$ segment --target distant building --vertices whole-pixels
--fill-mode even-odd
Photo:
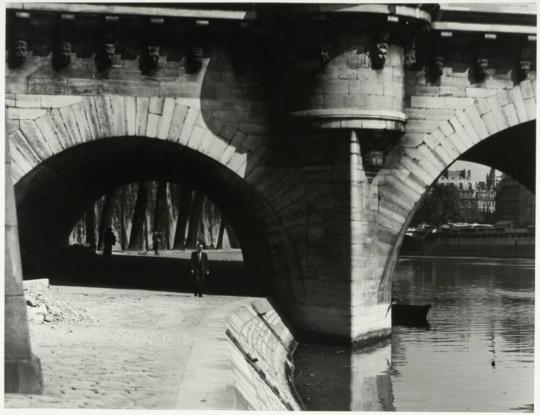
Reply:
[[[497,178],[496,171],[492,168],[486,178],[486,182],[473,182],[471,175],[471,170],[462,169],[454,171],[448,170],[439,178],[438,183],[455,185],[459,190],[461,205],[461,211],[463,220],[470,223],[475,222],[488,223],[493,222],[496,208],[496,192]]]
[[[450,183],[461,189],[467,189],[469,184],[473,184],[471,177],[471,170],[462,169],[464,170],[446,170],[441,176],[438,181],[438,183],[443,184],[448,184]]]
[[[496,170],[492,168],[491,167],[489,174],[486,175],[486,187],[491,189],[495,189],[499,182],[502,176],[501,175],[497,176],[496,174]]]
[[[530,225],[534,225],[535,201],[535,195],[509,176],[504,175],[498,185],[496,200],[496,220],[499,222],[506,222],[510,223],[515,227],[525,227]]]

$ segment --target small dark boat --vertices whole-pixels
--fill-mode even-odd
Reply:
[[[429,325],[427,318],[427,315],[432,304],[422,305],[414,305],[406,304],[392,303],[392,325],[417,326],[423,327]]]

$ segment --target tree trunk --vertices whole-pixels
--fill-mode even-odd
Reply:
[[[210,248],[215,249],[215,236],[214,227],[215,219],[214,204],[209,198],[205,198],[205,229],[207,241],[207,246]]]
[[[96,249],[96,236],[95,232],[96,226],[95,209],[95,205],[93,204],[87,211],[85,217],[86,244],[94,250]]]
[[[219,230],[218,237],[216,245],[216,249],[223,249],[223,240],[225,228],[225,224],[223,218],[224,217],[221,217]]]
[[[185,249],[186,245],[186,229],[190,215],[192,207],[193,199],[192,191],[186,188],[182,188],[180,192],[179,201],[177,226],[176,227],[174,241],[174,249]]]
[[[127,241],[126,220],[127,198],[128,186],[123,186],[125,187],[120,188],[119,201],[119,210],[120,228],[119,233],[120,233],[119,237],[122,250],[126,250],[127,246]]]
[[[169,212],[167,204],[167,182],[159,182],[156,195],[156,201],[154,215],[154,231],[159,232],[161,236],[159,249],[169,249]]]
[[[186,247],[191,249],[196,246],[200,225],[202,213],[202,208],[203,200],[204,196],[200,193],[196,192],[194,198],[189,222],[188,235],[186,245]]]
[[[145,222],[146,213],[148,197],[148,184],[140,182],[138,185],[136,202],[133,217],[130,237],[128,249],[131,250],[142,250],[144,242]]]
[[[232,227],[227,221],[225,225],[226,228],[228,237],[230,242],[231,248],[240,248],[240,244]]]
[[[148,232],[149,234],[148,225],[148,219],[146,213],[144,215],[144,234],[143,232],[145,250],[148,251],[149,249],[149,245]]]
[[[98,249],[101,249],[103,245],[103,238],[104,232],[107,227],[111,226],[113,211],[114,203],[113,205],[114,197],[114,190],[105,196],[105,200],[103,206],[100,222],[99,234]]]

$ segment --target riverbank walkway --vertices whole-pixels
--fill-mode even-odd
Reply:
[[[225,317],[238,307],[251,302],[255,298],[218,295],[195,297],[190,293],[111,288],[50,285],[47,291],[48,296],[83,311],[85,318],[75,322],[62,321],[42,322],[34,320],[29,323],[33,351],[41,360],[44,382],[44,395],[5,394],[5,408],[40,408],[173,409],[234,409],[233,395],[223,380],[228,374]]]

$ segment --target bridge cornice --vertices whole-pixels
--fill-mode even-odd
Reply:
[[[204,19],[241,20],[253,19],[254,14],[247,10],[237,10],[198,8],[181,8],[159,7],[152,7],[140,5],[117,5],[91,3],[87,4],[79,3],[37,3],[11,2],[6,4],[6,8],[11,10],[29,12],[65,13],[78,14],[105,15],[109,16],[113,15],[158,17]]]
[[[528,34],[532,35],[536,33],[536,14],[534,9],[486,6],[475,7],[443,4],[439,6],[423,4],[419,5],[394,4],[288,4],[287,18],[303,15],[308,16],[334,16],[371,14],[388,16],[389,21],[396,22],[400,20],[409,21],[413,20],[423,22],[437,31],[480,32],[516,34]],[[5,6],[9,10],[22,12],[51,13],[120,16],[141,16],[165,18],[222,20],[229,21],[253,21],[271,16],[284,16],[278,11],[284,8],[266,4],[244,5],[238,4],[232,5],[208,4],[195,7],[185,7],[189,5],[162,5],[155,7],[145,5],[123,4],[42,3],[10,2]]]
[[[398,111],[389,111],[365,110],[354,108],[334,108],[330,109],[319,109],[296,111],[290,113],[291,117],[309,122],[313,127],[327,129],[369,129],[378,130],[405,131],[405,126],[407,119],[406,114]]]

